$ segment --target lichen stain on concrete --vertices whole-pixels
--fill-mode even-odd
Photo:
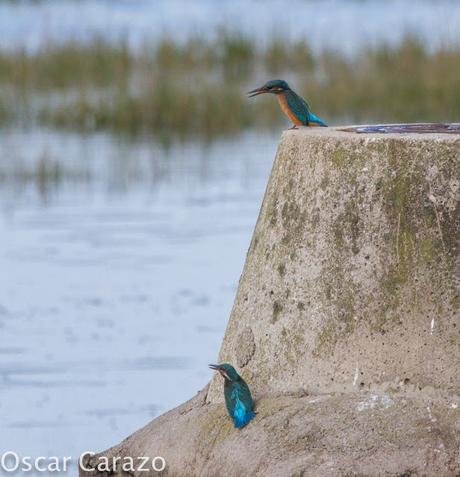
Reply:
[[[290,329],[283,327],[281,331],[280,338],[280,346],[283,351],[283,355],[285,359],[291,366],[294,365],[298,357],[303,351],[305,348],[305,343],[304,338],[297,328],[295,329]]]
[[[321,331],[318,335],[315,341],[315,347],[313,351],[313,356],[318,357],[323,353],[332,352],[335,344],[336,344],[338,337],[336,330],[338,328],[334,322],[330,322],[324,326]]]
[[[235,344],[236,344],[234,352],[237,358],[237,363],[240,368],[246,366],[253,356],[256,350],[256,346],[254,340],[254,335],[251,328],[247,326],[238,334],[238,338]]]
[[[280,263],[277,268],[277,270],[280,276],[283,278],[286,272],[286,267],[284,263]]]
[[[335,150],[332,154],[331,159],[334,165],[338,168],[342,168],[346,165],[347,159],[348,158],[350,157],[346,150],[339,146]]]
[[[420,161],[416,162],[418,158],[402,161],[397,159],[402,156],[411,157],[411,151],[405,150],[408,146],[398,147],[391,141],[389,161],[392,173],[383,186],[385,197],[384,208],[393,238],[394,255],[390,260],[386,273],[382,277],[381,285],[387,292],[386,297],[392,308],[396,309],[401,303],[401,289],[410,282],[413,287],[414,269],[425,268],[425,273],[431,275],[433,280],[437,274],[439,281],[443,268],[452,269],[449,254],[443,253],[447,250],[458,250],[460,236],[454,230],[458,231],[460,226],[459,209],[451,209],[446,213],[437,209],[446,201],[441,197],[446,195],[446,189],[451,189],[448,178],[459,174],[459,166],[458,155],[456,164],[448,160],[442,162],[443,172],[436,166],[427,166],[426,162]],[[432,192],[434,187],[439,195],[439,200],[433,199]],[[436,175],[430,179],[430,168],[431,176],[436,169]],[[427,154],[433,155],[433,151],[424,151]],[[423,227],[422,234],[418,231]],[[451,199],[445,202],[453,203]]]
[[[280,313],[283,311],[283,307],[279,300],[275,300],[273,303],[273,308],[271,322],[273,324],[277,322],[279,318]]]

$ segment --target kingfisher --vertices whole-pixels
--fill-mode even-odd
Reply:
[[[222,364],[209,364],[210,368],[220,373],[224,380],[224,393],[227,410],[234,423],[235,428],[239,429],[243,427],[255,417],[254,404],[248,385],[231,364],[224,363]]]
[[[272,80],[267,82],[261,87],[248,92],[248,97],[253,97],[262,94],[268,93],[275,94],[282,110],[289,118],[293,122],[293,126],[289,129],[295,129],[299,126],[316,126],[327,127],[326,123],[311,112],[308,104],[305,100],[292,90],[286,81],[282,80]]]

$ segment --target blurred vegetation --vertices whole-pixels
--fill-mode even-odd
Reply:
[[[331,50],[313,54],[306,42],[289,42],[277,36],[261,46],[243,35],[220,30],[213,40],[207,41],[197,36],[181,44],[167,37],[134,53],[123,43],[109,43],[98,38],[86,44],[71,43],[47,46],[32,54],[25,51],[0,51],[0,123],[37,122],[57,127],[85,130],[110,130],[132,134],[147,133],[162,137],[214,136],[235,133],[250,126],[267,128],[289,123],[279,111],[273,98],[246,99],[244,92],[276,77],[288,80],[294,89],[307,98],[314,112],[332,124],[340,122],[458,121],[460,116],[460,47],[431,52],[416,38],[408,37],[397,47],[383,46],[364,49],[351,59]]]

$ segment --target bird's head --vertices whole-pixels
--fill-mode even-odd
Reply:
[[[224,379],[231,382],[236,381],[241,377],[239,375],[233,366],[227,363],[222,363],[224,364],[211,364],[210,363],[209,368],[218,372],[222,375]]]
[[[286,81],[277,79],[279,80],[272,80],[268,81],[261,87],[255,89],[247,93],[248,97],[253,97],[262,94],[269,93],[276,94],[280,94],[290,89],[289,85]]]

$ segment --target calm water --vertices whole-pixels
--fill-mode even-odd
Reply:
[[[101,134],[82,136],[39,129],[23,130],[0,130],[0,453],[11,449],[24,456],[56,455],[76,457],[85,450],[101,450],[113,445],[156,416],[194,395],[211,377],[206,365],[216,359],[280,134],[261,135],[253,133],[208,145],[189,143],[165,148],[149,140],[129,142]],[[220,25],[252,34],[261,42],[275,34],[295,38],[308,38],[313,49],[334,48],[351,54],[366,45],[397,42],[409,32],[418,35],[434,48],[460,43],[460,2],[455,0],[291,0],[221,0],[217,10],[215,0],[56,0],[0,2],[0,48],[36,48],[43,43],[73,39],[84,41],[96,35],[115,40],[123,38],[134,48],[165,34],[184,40],[192,34],[213,35]]]
[[[0,156],[0,271],[0,451],[11,448],[23,455],[77,455],[87,449],[101,450],[117,442],[156,416],[194,395],[211,377],[206,365],[216,359],[279,137],[252,134],[208,145],[191,144],[172,146],[168,151],[149,141],[118,142],[105,135],[82,136],[43,131],[1,131]],[[44,179],[43,164],[59,164],[60,178],[55,182]]]
[[[220,0],[218,9],[214,0],[60,0],[35,1],[0,2],[0,48],[23,46],[34,48],[44,42],[71,38],[82,39],[98,36],[114,39],[126,39],[134,46],[143,45],[148,39],[167,34],[176,39],[186,39],[190,34],[211,35],[215,33],[216,27],[224,25],[231,30],[245,31],[262,41],[276,34],[293,38],[307,38],[314,50],[332,48],[352,53],[364,45],[370,45],[382,42],[397,43],[407,32],[419,35],[426,43],[434,48],[460,42],[460,2],[456,0],[292,0]]]

